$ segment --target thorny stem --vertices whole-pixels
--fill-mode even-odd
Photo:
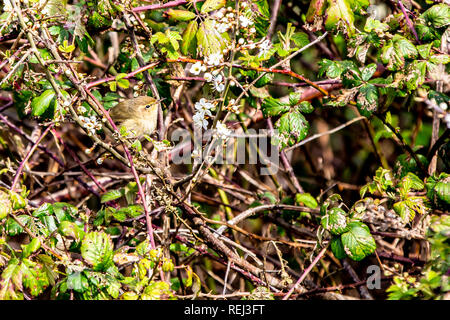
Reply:
[[[294,286],[292,286],[288,293],[284,296],[282,300],[287,300],[294,291],[302,282],[310,272],[313,268],[316,265],[326,252],[328,248],[329,244],[327,244],[319,253],[316,257],[308,267],[308,268],[304,270],[303,274],[301,276],[297,281]]]

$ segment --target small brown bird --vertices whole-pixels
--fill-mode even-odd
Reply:
[[[114,108],[109,111],[109,113],[114,122],[118,123],[122,126],[126,127],[129,131],[133,132],[135,136],[140,137],[144,135],[151,135],[155,130],[157,125],[158,109],[158,101],[152,97],[146,96],[141,96],[134,98],[125,100],[117,104]]]

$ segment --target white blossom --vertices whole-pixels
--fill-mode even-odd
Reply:
[[[253,24],[253,21],[245,16],[241,15],[240,17],[239,15],[240,26],[244,27],[245,28]]]
[[[4,2],[4,6],[3,10],[6,12],[14,11],[13,10],[13,8],[11,3],[10,0],[5,0]]]
[[[223,18],[224,16],[224,14],[222,10],[221,10],[217,12],[215,16],[219,19]]]
[[[209,73],[205,73],[204,75],[204,79],[208,82],[210,82],[214,79],[213,78],[212,74],[208,72]]]
[[[211,54],[205,58],[205,63],[211,66],[218,66],[221,62],[223,59],[223,55],[220,53],[219,52]]]
[[[221,92],[223,92],[225,88],[225,86],[223,82],[223,78],[220,74],[216,76],[213,81],[213,87],[216,91]]]
[[[96,129],[97,130],[99,130],[102,128],[101,123],[98,122],[96,117],[94,116],[89,117],[79,116],[80,120],[83,124],[83,127],[88,130],[90,134],[95,134]]]
[[[218,120],[216,127],[216,133],[218,137],[224,139],[228,138],[231,133],[231,132],[227,127],[227,126],[219,121]]]
[[[195,108],[197,111],[197,113],[202,113],[203,115],[212,116],[212,114],[210,110],[215,106],[204,98],[202,98],[197,102],[195,104]]]
[[[206,119],[205,118],[205,114],[201,112],[197,112],[193,117],[193,121],[195,126],[198,127],[203,127],[206,131],[208,123]]]
[[[259,46],[260,50],[258,56],[259,58],[261,55],[265,55],[270,49],[271,48],[271,44],[270,40],[266,39],[266,40],[262,42]]]
[[[200,62],[196,62],[196,63],[192,65],[189,71],[191,71],[189,72],[195,75],[199,75],[202,70],[202,63]]]
[[[223,33],[227,32],[230,27],[230,25],[226,23],[219,23],[221,24],[217,24],[216,27],[217,32],[221,34],[222,33]]]

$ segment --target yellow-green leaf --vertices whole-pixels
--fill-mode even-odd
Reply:
[[[221,8],[225,6],[226,2],[226,0],[206,0],[202,6],[200,13],[207,13]]]

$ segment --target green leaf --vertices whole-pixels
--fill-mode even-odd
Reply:
[[[344,247],[341,240],[341,237],[333,237],[330,242],[330,246],[332,251],[334,255],[337,259],[343,259],[348,256],[347,255],[345,252]]]
[[[425,186],[422,180],[413,173],[412,172],[408,172],[402,179],[399,185],[401,188],[405,190],[404,194],[409,193],[411,189],[417,190],[423,190]]]
[[[169,40],[165,34],[161,32],[158,32],[154,34],[151,39],[151,42],[153,45],[156,41],[157,42],[161,44],[165,44],[169,42]]]
[[[359,14],[367,14],[361,9],[365,9],[369,6],[370,2],[369,0],[349,0],[349,4],[353,11]]]
[[[182,40],[182,38],[180,34],[176,31],[170,31],[169,29],[167,30],[166,31],[166,35],[170,43],[175,51],[176,51],[179,49],[179,45],[178,40]]]
[[[309,123],[301,113],[296,110],[285,113],[275,124],[275,126],[279,131],[278,137],[280,141],[282,148],[287,146],[291,146],[298,142],[302,140],[307,136],[309,128]]]
[[[424,215],[428,210],[425,204],[427,198],[420,196],[409,196],[405,200],[394,203],[393,208],[396,213],[404,220],[402,221],[408,222],[412,221],[417,213]]]
[[[429,61],[435,64],[446,64],[450,63],[450,55],[446,54],[435,54],[437,55],[432,55],[429,59]]]
[[[265,86],[269,83],[273,81],[274,75],[270,73],[265,73],[261,78],[257,80],[254,86],[257,88],[261,88]]]
[[[357,97],[357,105],[362,115],[367,116],[371,115],[373,112],[377,110],[378,104],[378,91],[377,87],[371,84],[365,84],[359,88],[359,93]]]
[[[311,0],[306,15],[306,21],[309,23],[313,23],[320,19],[323,15],[327,6],[327,0]]]
[[[195,55],[196,47],[196,36],[195,38],[198,29],[198,25],[197,21],[191,21],[187,26],[182,36],[181,51],[181,52],[186,55],[189,51],[190,52]]]
[[[101,196],[101,203],[105,203],[111,201],[121,198],[124,194],[124,190],[122,189],[116,189],[118,190],[113,190],[108,192]]]
[[[418,52],[415,46],[408,40],[397,34],[383,47],[381,57],[383,63],[387,64],[387,68],[392,71],[398,70],[402,68],[405,63],[405,59],[412,59],[417,58]]]
[[[296,108],[299,112],[306,113],[308,114],[313,112],[314,111],[314,107],[312,105],[309,101],[302,101],[301,103],[296,106]]]
[[[203,13],[207,13],[221,8],[225,6],[226,2],[226,0],[206,0],[202,6],[200,12]]]
[[[331,234],[335,235],[339,235],[347,231],[347,219],[345,211],[338,207],[334,207],[327,211],[325,215],[321,219],[321,224],[324,229],[328,230]]]
[[[62,202],[57,202],[52,205],[53,209],[53,211],[59,222],[66,221],[74,221],[76,215],[78,211],[78,209],[74,206],[68,203]]]
[[[440,181],[435,185],[434,190],[438,198],[448,204],[450,204],[450,179],[447,179],[447,181],[444,180]]]
[[[19,210],[25,208],[27,204],[27,200],[17,193],[13,191],[9,191],[9,195],[12,205],[12,209],[15,210]]]
[[[55,92],[52,90],[45,90],[40,96],[33,99],[31,103],[32,113],[33,116],[40,116],[47,110],[50,105],[51,101],[53,100],[55,96]]]
[[[290,110],[290,106],[287,104],[283,103],[279,100],[269,96],[269,97],[263,99],[261,106],[263,115],[265,118],[279,115]]]
[[[144,300],[165,300],[173,296],[172,292],[171,292],[169,283],[161,281],[152,281],[144,290],[143,294],[141,295],[141,299]]]
[[[92,266],[95,271],[103,271],[107,269],[113,262],[113,245],[111,240],[107,234],[103,232],[89,232],[85,237],[82,242],[81,249],[81,254],[83,258],[88,264]]]
[[[368,17],[365,24],[364,31],[369,32],[374,31],[377,33],[382,33],[388,30],[389,30],[389,26],[385,23],[383,23],[379,20],[375,19],[371,17]]]
[[[302,94],[301,92],[291,92],[289,95],[289,104],[290,106],[294,106],[298,104],[300,102]]]
[[[436,28],[441,28],[446,26],[450,24],[450,7],[448,4],[442,3],[433,6],[424,12],[424,13],[420,16],[426,20],[426,22],[432,25]]]
[[[62,221],[59,226],[58,228],[58,232],[62,235],[66,237],[70,237],[74,239],[78,242],[84,237],[84,232],[76,223],[68,221]]]
[[[184,10],[170,9],[165,12],[165,15],[172,19],[179,21],[189,21],[195,18],[196,16],[196,14],[190,11]]]
[[[374,239],[370,233],[369,229],[363,222],[355,221],[348,224],[349,231],[342,234],[341,237],[342,244],[347,255],[352,259],[358,262],[374,252],[376,248],[376,244]]]
[[[301,48],[309,44],[310,43],[309,38],[307,34],[303,32],[296,32],[291,38],[291,39],[295,44],[297,47]]]
[[[431,43],[426,43],[428,44],[419,45],[416,47],[420,56],[424,59],[427,59],[429,56],[431,52],[431,49],[433,44]]]
[[[315,198],[309,193],[297,193],[295,197],[295,202],[298,204],[303,204],[308,207],[314,209],[318,207],[318,204]]]
[[[196,37],[199,50],[203,56],[208,56],[215,53],[222,53],[223,48],[224,49],[228,42],[217,30],[212,20],[207,18],[202,22],[200,23],[199,28],[196,34]]]
[[[78,271],[77,271],[68,275],[67,280],[67,288],[75,291],[81,293],[85,292],[89,288],[89,284],[87,279],[83,273]]]
[[[129,80],[125,79],[119,79],[118,81],[117,79],[117,84],[120,88],[124,89],[128,89],[130,85],[130,84]]]
[[[1,189],[0,190],[0,221],[7,217],[8,214],[12,213],[12,205],[9,194]]]
[[[327,76],[327,77],[332,79],[337,78],[338,78],[348,69],[354,66],[353,62],[349,61],[334,61],[327,59],[323,59],[323,60],[319,62],[319,76],[322,76],[325,72]]]
[[[0,288],[0,300],[23,300],[23,295],[21,291],[22,289],[22,273],[19,259],[12,259],[8,261],[8,265],[3,271],[1,275]]]
[[[416,48],[410,41],[403,37],[397,34],[396,34],[393,39],[396,50],[406,59],[412,59],[416,58],[418,53]]]
[[[36,296],[40,295],[49,284],[49,280],[43,266],[28,259],[23,259],[22,262],[21,267],[23,286],[29,290],[32,296],[36,297]]]
[[[114,209],[116,208],[109,207],[112,213],[112,216],[117,220],[120,222],[121,222],[125,221],[127,217],[126,216],[125,212],[118,210]]]
[[[9,236],[14,236],[20,234],[24,232],[23,228],[13,219],[9,217],[6,221],[5,225],[5,229]],[[21,216],[17,216],[17,218],[21,223],[23,225],[28,225],[31,220],[31,217],[26,215],[19,215]]]
[[[129,205],[129,206],[119,209],[118,212],[122,213],[131,218],[134,218],[143,214],[144,212],[143,206],[141,205]]]
[[[25,258],[29,257],[30,255],[40,249],[41,245],[39,238],[33,238],[28,245],[21,245],[22,249],[22,257]]]
[[[326,13],[325,28],[330,31],[337,30],[342,31],[350,36],[354,33],[355,29],[354,22],[354,14],[352,9],[349,4],[349,1],[345,0],[328,0],[328,7]]]
[[[361,70],[361,76],[362,80],[366,81],[370,80],[373,75],[376,71],[377,67],[375,63],[372,63],[365,67]]]

